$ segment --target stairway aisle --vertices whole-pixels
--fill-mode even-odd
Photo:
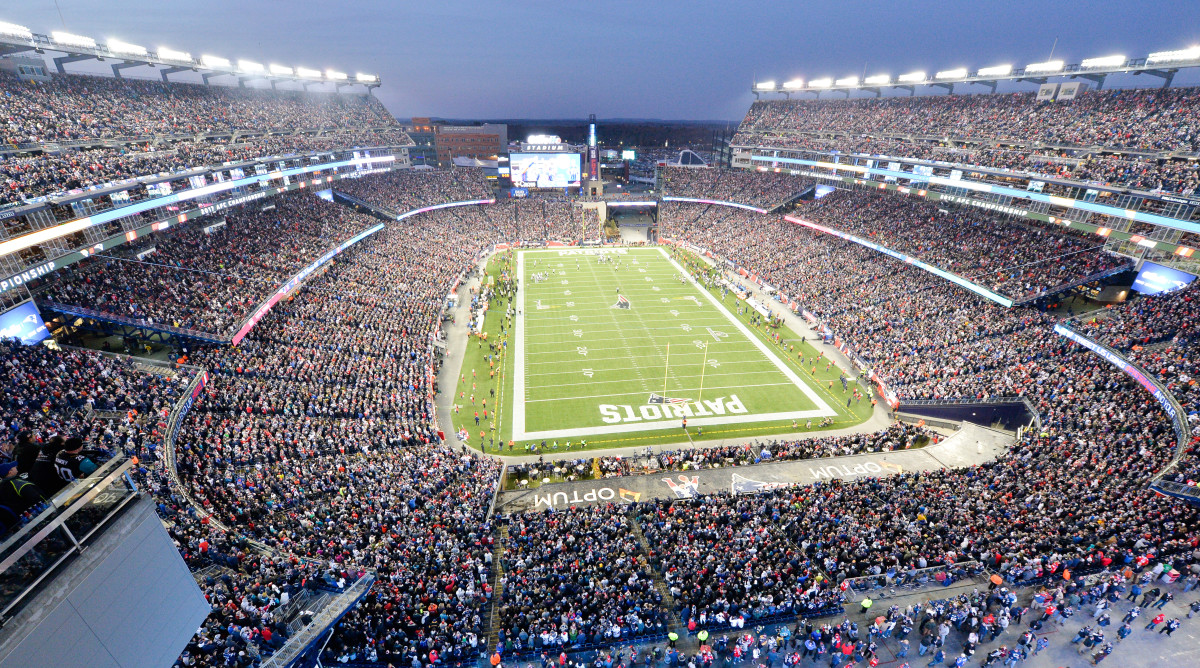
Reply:
[[[508,525],[499,526],[498,537],[494,545],[492,571],[490,584],[492,588],[492,597],[490,602],[484,630],[486,641],[486,652],[489,656],[495,648],[498,641],[499,621],[498,611],[503,590],[502,580],[503,572],[503,546],[508,537]]]

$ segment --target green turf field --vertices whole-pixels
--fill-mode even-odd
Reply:
[[[491,306],[486,323],[492,341],[506,341],[489,363],[478,339],[469,343],[459,393],[460,416],[455,427],[466,427],[472,445],[479,446],[481,431],[487,444],[517,442],[519,454],[529,442],[559,443],[559,451],[578,449],[581,438],[592,448],[745,436],[798,431],[828,416],[838,428],[860,422],[870,414],[869,396],[847,409],[837,367],[827,371],[823,360],[814,376],[810,364],[817,351],[789,330],[779,330],[781,342],[772,339],[777,330],[755,329],[747,303],[706,289],[687,277],[683,268],[659,248],[628,249],[556,249],[516,251],[507,264],[522,286],[513,305],[513,319],[504,318],[505,301]],[[475,426],[473,416],[487,400],[488,415]],[[805,368],[798,365],[801,354],[809,361]],[[490,272],[499,273],[499,263],[492,262]]]

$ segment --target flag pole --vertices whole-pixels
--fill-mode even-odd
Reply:
[[[666,359],[666,363],[664,371],[664,385],[663,396],[665,402],[667,395],[667,381],[669,369],[669,353],[670,345],[668,341],[667,346]]]
[[[698,397],[697,401],[702,400],[702,395],[704,382],[704,378],[707,359],[707,354],[708,346],[706,343],[704,346],[704,356],[702,364],[700,385]]]

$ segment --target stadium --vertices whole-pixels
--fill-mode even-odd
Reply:
[[[973,666],[1196,666],[1200,630],[1200,347],[1200,283],[1200,86],[1200,47],[1171,42],[1143,55],[1029,58],[1026,64],[938,64],[901,74],[783,76],[746,79],[729,130],[578,113],[574,120],[402,117],[387,88],[412,65],[375,72],[363,50],[312,54],[334,62],[360,55],[368,72],[223,57],[26,26],[17,7],[0,16],[0,376],[5,429],[0,433],[0,666],[228,666],[726,668]],[[204,31],[180,21],[173,38],[203,45]]]

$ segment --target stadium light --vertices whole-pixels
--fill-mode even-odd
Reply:
[[[228,59],[210,55],[201,55],[201,64],[209,68],[231,68],[231,63]]]
[[[1193,60],[1200,59],[1200,46],[1193,46],[1186,49],[1151,53],[1146,60],[1147,64],[1169,62]]]
[[[1110,68],[1119,67],[1123,65],[1127,62],[1127,58],[1123,55],[1112,55],[1114,56],[1099,57],[1095,58],[1085,59],[1080,63],[1080,67],[1085,69],[1102,68]]]
[[[864,79],[864,84],[875,85],[882,85],[889,84],[892,78],[888,75],[873,75]]]
[[[1062,70],[1064,66],[1064,62],[1061,60],[1056,60],[1039,63],[1029,64],[1025,66],[1025,73],[1038,73],[1057,72]]]
[[[297,76],[310,79],[321,79],[322,73],[318,70],[302,67],[297,67],[295,70]]]
[[[374,75],[367,74],[361,73],[356,73],[356,80],[361,83],[373,83],[377,81],[378,77]]]
[[[858,86],[859,80],[857,76],[852,76],[839,79],[834,82],[839,86],[848,86],[846,87],[854,86]]]
[[[50,34],[54,42],[63,45],[90,48],[95,48],[96,44],[95,40],[89,37],[77,35],[71,33],[60,31],[55,31]]]
[[[107,46],[110,52],[127,55],[144,56],[148,53],[146,48],[142,46],[121,41],[122,40],[110,39],[107,42]]]
[[[925,80],[927,75],[924,71],[917,71],[901,75],[897,78],[901,82],[921,82]]]
[[[1006,64],[1004,65],[982,68],[976,72],[977,76],[1006,76],[1010,74],[1012,70],[1012,64]]]
[[[820,78],[822,79],[813,80],[809,82],[808,87],[811,88],[827,88],[831,86],[833,82],[830,78]]]
[[[156,55],[157,55],[159,59],[180,61],[187,62],[192,62],[192,55],[187,52],[178,51],[165,47],[159,47]]]
[[[956,69],[941,71],[936,73],[935,78],[938,79],[949,79],[964,78],[967,76],[968,72],[966,68],[956,68]]]
[[[33,34],[27,27],[21,25],[0,21],[0,35],[14,36],[29,40],[32,40]]]
[[[268,68],[271,74],[282,76],[294,76],[295,74],[292,68],[290,67],[274,64],[270,64]]]
[[[777,83],[773,80],[767,80],[769,81],[760,82],[756,84],[755,88],[759,90],[773,90]]]
[[[327,79],[337,81],[345,81],[349,76],[345,73],[332,70],[326,70],[325,75]]]
[[[800,78],[795,79],[784,82],[783,87],[787,89],[800,89],[804,87],[804,80]]]
[[[263,65],[259,63],[242,59],[239,59],[238,64],[238,70],[243,73],[251,73],[249,74],[261,73],[265,71],[265,69]]]

